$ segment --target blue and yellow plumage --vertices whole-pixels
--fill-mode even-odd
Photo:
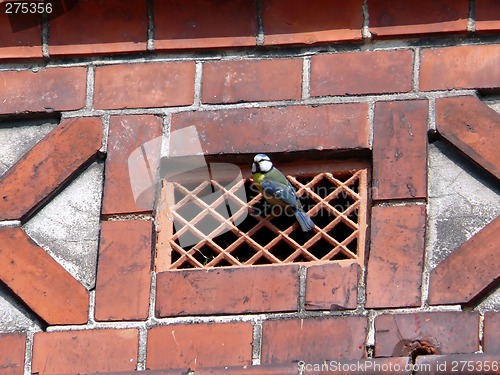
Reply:
[[[301,227],[304,232],[310,231],[315,225],[308,215],[304,211],[299,201],[294,188],[285,176],[277,169],[273,165],[269,157],[264,154],[257,154],[254,158],[252,166],[253,179],[254,183],[267,201],[272,204],[276,204],[291,210],[297,219]]]

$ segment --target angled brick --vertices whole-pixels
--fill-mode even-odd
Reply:
[[[430,272],[429,301],[430,305],[447,304],[466,304],[481,296],[497,283],[500,278],[500,260],[498,256],[500,225],[500,217],[498,217],[462,245]]]
[[[500,162],[498,150],[498,144],[500,144],[500,114],[490,108],[475,97],[469,96],[449,98],[436,99],[436,124],[439,134],[449,142],[454,145],[462,152],[498,179],[500,179]]]
[[[27,236],[21,228],[0,227],[0,279],[39,316],[50,325],[75,324],[82,324],[88,322],[89,292],[46,252]]]
[[[24,219],[31,210],[48,199],[50,195],[67,181],[73,173],[86,163],[98,152],[102,144],[102,124],[99,118],[76,118],[63,121],[59,125],[38,143],[0,178],[0,220],[17,220]]]

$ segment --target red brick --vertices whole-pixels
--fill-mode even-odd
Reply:
[[[201,136],[200,140],[204,154],[233,153],[279,152],[306,150],[323,150],[364,149],[369,147],[368,140],[369,131],[368,114],[368,105],[363,103],[317,106],[299,106],[264,108],[255,108],[197,112],[185,112],[172,115],[172,131],[194,125]]]
[[[420,90],[423,91],[457,89],[480,88],[496,88],[500,87],[500,44],[495,45],[476,45],[429,49],[422,50],[421,55],[420,80]]]
[[[204,0],[196,0],[188,2],[181,0],[166,1],[154,0],[155,39],[155,50],[168,49],[207,48],[252,46],[256,44],[257,23],[256,18],[256,8],[254,1],[240,0],[221,2],[216,2]]]
[[[434,269],[430,272],[429,291],[429,304],[433,305],[440,304],[465,304],[476,300],[497,285],[500,278],[500,260],[498,256],[498,249],[500,245],[500,240],[498,236],[500,232],[500,217],[498,217],[452,253]]]
[[[102,223],[96,289],[95,316],[96,320],[143,320],[148,317],[150,288],[151,247],[152,241],[152,223],[147,221],[109,221]]]
[[[195,66],[194,62],[163,62],[159,63],[148,63],[113,65],[97,67],[95,74],[94,107],[98,109],[111,109],[180,106],[193,104],[194,98],[194,82]]]
[[[89,161],[102,146],[102,124],[99,118],[76,118],[65,120],[61,123],[26,154],[0,178],[0,220],[14,220],[25,219],[28,213],[37,205],[44,202],[53,192],[62,186],[75,171]]]
[[[237,375],[296,375],[298,367],[297,364],[281,364],[277,365],[260,365],[237,367],[223,367],[207,369],[200,369],[196,371],[196,375],[218,375],[220,374]]]
[[[63,9],[61,2],[53,2],[54,9],[51,15],[50,26],[49,55],[112,53],[117,52],[146,51],[146,44],[148,20],[146,2],[107,0],[92,1],[88,0],[80,0],[73,3],[69,9]]]
[[[362,10],[363,0],[358,0],[346,2],[339,0],[317,0],[309,1],[306,7],[301,0],[284,1],[274,0],[264,0],[262,4],[262,15],[265,38],[265,45],[290,44],[311,44],[321,42],[326,42],[352,40],[361,40],[361,30],[363,23]]]
[[[154,197],[154,186],[157,167],[159,162],[161,142],[162,128],[162,122],[160,118],[152,115],[132,115],[130,116],[111,116],[110,121],[108,140],[108,152],[106,162],[104,193],[102,212],[104,214],[129,213],[151,211],[153,207]]]
[[[409,92],[412,88],[412,68],[413,52],[409,50],[356,52],[316,55],[311,58],[311,81],[310,86],[311,96],[377,94],[384,93]]]
[[[497,0],[479,0],[475,2],[475,9],[476,18],[475,27],[477,32],[494,32],[500,30],[500,7]]]
[[[214,367],[204,368],[196,368],[196,375],[217,375],[221,374],[234,375],[296,375],[298,367],[297,364],[291,364],[267,365],[255,365],[233,366]],[[183,368],[155,370],[147,370],[140,373],[146,375],[174,375],[185,374],[187,369]],[[128,371],[126,372],[106,372],[106,375],[137,375],[137,371]],[[95,373],[91,375],[98,375],[103,373]]]
[[[307,269],[305,304],[306,310],[333,310],[356,309],[357,305],[357,297],[358,279],[360,271],[358,264],[353,263],[346,266],[338,263],[326,264],[309,266]]]
[[[149,330],[148,335],[146,367],[150,369],[173,368],[188,368],[195,369],[199,367],[232,366],[250,365],[252,360],[252,340],[253,330],[251,324],[247,323],[235,322],[237,323],[216,323],[184,325],[180,324],[157,327]]]
[[[483,348],[484,352],[491,354],[496,353],[500,353],[500,337],[498,333],[500,332],[500,312],[486,312],[484,322],[484,339]]]
[[[24,373],[25,345],[26,347],[26,334],[22,333],[14,333],[10,334],[0,334],[0,367],[2,375],[23,375]]]
[[[41,16],[34,14],[6,14],[6,3],[0,4],[0,55],[2,59],[17,58],[42,58],[41,20]]]
[[[342,361],[332,360],[319,363],[310,363],[306,364],[304,374],[307,375],[332,375],[336,374],[349,375],[357,375],[362,374],[366,375],[385,374],[405,374],[410,375],[410,371],[404,369],[409,364],[410,358],[408,357],[393,357],[391,358],[380,358],[357,360]]]
[[[377,206],[372,208],[371,226],[371,244],[367,270],[366,291],[367,295],[366,308],[382,308],[419,306],[421,302],[421,277],[423,266],[426,209],[424,205],[406,205],[404,206]]]
[[[134,329],[96,329],[91,330],[52,332],[41,332],[35,334],[33,351],[32,372],[41,375],[45,375],[69,373],[73,374],[78,373],[102,372],[135,370],[137,365],[138,331]]]
[[[236,314],[243,313],[279,311],[296,311],[298,294],[298,266],[271,266],[219,269],[172,271],[157,274],[157,298],[156,307],[158,316],[162,317],[182,315]],[[213,301],[218,301],[215,305]]]
[[[479,349],[479,314],[470,312],[430,312],[426,313],[420,313],[393,315],[380,315],[375,318],[375,357],[407,356],[413,350],[419,349],[418,353],[422,355],[426,351],[430,354],[473,353]]]
[[[427,129],[428,103],[424,100],[407,100],[409,101],[377,102],[375,105],[373,147],[373,198],[377,200],[416,198],[425,198],[427,194]]]
[[[310,363],[333,359],[362,359],[365,353],[365,346],[367,321],[365,317],[346,316],[342,317],[320,318],[311,318],[287,320],[275,320],[263,322],[262,345],[262,364],[294,362],[301,360]]]
[[[21,228],[0,227],[0,280],[4,283],[27,305],[48,324],[82,324],[88,321],[89,294],[85,287],[75,279],[44,250],[31,240]]]
[[[302,59],[274,59],[270,60],[245,60],[204,63],[202,101],[206,103],[226,103],[246,101],[257,101],[295,99],[301,99],[302,73]]]
[[[441,33],[458,32],[465,33],[467,29],[468,7],[468,0],[430,0],[412,1],[384,0],[368,0],[368,6],[370,31],[374,37],[384,37],[400,35],[409,35],[433,33]]]
[[[12,114],[34,112],[47,112],[71,110],[75,110],[83,108],[85,104],[86,80],[86,68],[80,67],[73,67],[71,68],[52,68],[36,71],[0,71],[0,93],[2,93],[2,105],[0,108],[0,114]]]
[[[475,97],[469,96],[465,97],[447,98],[441,98],[436,100],[436,121],[437,129],[440,135],[458,148],[465,154],[497,178],[500,179],[500,162],[498,156],[498,145],[500,142],[500,134],[498,130],[500,123],[500,114],[490,108]]]
[[[500,374],[498,363],[499,358],[498,355],[491,355],[479,353],[472,354],[461,354],[439,355],[419,355],[416,359],[416,367],[418,370],[414,373],[417,375],[459,374],[475,374],[479,375],[484,374]]]

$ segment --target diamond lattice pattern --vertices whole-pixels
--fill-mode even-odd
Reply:
[[[174,227],[170,231],[171,235],[167,245],[168,250],[162,255],[168,258],[161,260],[167,269],[201,268],[308,262],[352,261],[362,263],[364,250],[366,222],[367,167],[345,170],[335,166],[329,171],[312,171],[318,173],[300,173],[309,168],[282,169],[296,189],[304,208],[317,226],[311,231],[304,234],[293,215],[276,206],[269,205],[253,184],[251,179],[244,179],[228,187],[214,180],[185,184],[174,182],[165,184],[166,194],[174,198],[174,203],[169,209]],[[221,191],[212,200],[203,198],[213,191]],[[241,194],[235,194],[245,188],[248,203],[241,199]],[[322,165],[327,170],[328,165]]]

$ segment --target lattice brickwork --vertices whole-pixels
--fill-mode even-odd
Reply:
[[[305,262],[350,261],[362,263],[365,244],[367,188],[367,165],[361,162],[337,163],[314,162],[297,166],[279,166],[295,187],[304,207],[317,226],[311,231],[304,234],[294,216],[278,207],[271,207],[252,184],[251,179],[242,180],[227,189],[218,181],[202,181],[195,183],[164,182],[162,186],[162,203],[159,208],[158,223],[158,241],[156,259],[156,270],[256,265]],[[218,190],[223,193],[211,201],[206,199],[207,195]],[[241,194],[236,194],[243,186],[246,192],[248,203],[241,199]],[[228,217],[227,207],[232,208]],[[181,246],[187,242],[190,246]]]

